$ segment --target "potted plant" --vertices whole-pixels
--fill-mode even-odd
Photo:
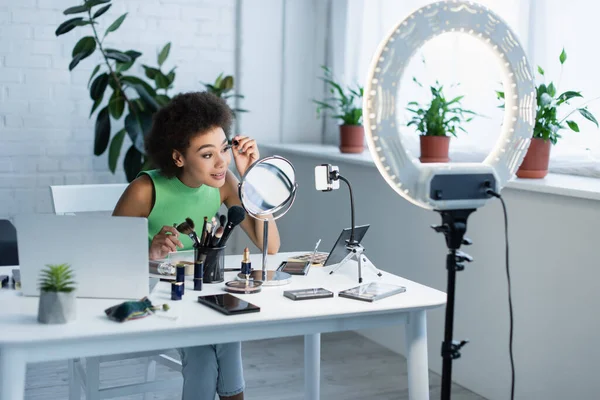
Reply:
[[[574,98],[583,98],[580,91],[565,91],[558,95],[558,89],[553,82],[536,85],[537,105],[535,125],[530,145],[522,163],[516,174],[520,178],[541,179],[547,175],[551,145],[556,144],[560,137],[560,130],[568,128],[576,133],[580,131],[578,124],[574,120],[567,120],[573,113],[578,112],[586,119],[592,122],[598,127],[598,122],[592,113],[585,107],[576,107],[570,111],[562,118],[558,118],[558,109],[568,105],[570,100]],[[562,76],[562,68],[567,57],[564,48],[559,57]],[[497,91],[497,97],[504,102],[504,91]],[[545,78],[545,71],[538,65],[537,72]],[[503,103],[500,107],[504,107]]]
[[[476,113],[470,110],[463,109],[460,102],[464,96],[458,96],[448,101],[443,92],[443,86],[437,80],[435,85],[430,87],[432,98],[431,102],[425,105],[421,105],[417,102],[409,102],[407,110],[414,114],[406,126],[415,126],[417,131],[420,132],[420,149],[421,153],[420,160],[423,163],[440,162],[449,162],[449,146],[451,135],[456,137],[457,129],[466,133],[466,131],[460,124],[464,122],[470,122]],[[412,78],[414,82],[423,87],[416,78]]]
[[[73,3],[80,3],[62,11],[68,18],[58,26],[55,32],[57,37],[81,28],[89,33],[78,40],[72,49],[72,59],[68,67],[71,71],[87,58],[99,62],[92,71],[88,84],[90,95],[92,102],[90,117],[97,111],[95,124],[94,155],[101,156],[108,150],[108,167],[114,175],[124,144],[129,146],[123,158],[123,167],[128,181],[132,181],[140,171],[152,168],[144,148],[144,139],[150,129],[153,116],[156,111],[170,101],[168,90],[173,88],[175,74],[175,66],[168,71],[162,69],[170,51],[171,44],[167,43],[157,54],[157,67],[142,65],[146,76],[154,86],[138,75],[136,68],[132,68],[142,53],[134,49],[122,50],[107,47],[105,39],[119,29],[129,13],[124,13],[105,28],[100,29],[106,13],[112,6],[111,0],[78,0]],[[112,41],[118,44],[118,38]],[[125,141],[126,135],[131,140]],[[99,54],[99,57],[90,57]]]
[[[348,87],[346,92],[342,86],[334,81],[332,73],[328,67],[322,66],[324,72],[324,76],[320,78],[329,86],[329,91],[333,97],[324,99],[324,101],[313,100],[317,105],[317,115],[321,115],[324,110],[332,110],[334,118],[340,119],[342,123],[339,128],[340,134],[340,151],[343,153],[362,153],[364,149],[364,128],[362,124],[362,107],[363,87],[357,84],[355,89]]]
[[[202,82],[208,92],[212,93],[219,97],[224,99],[227,101],[231,98],[239,98],[243,99],[245,97],[243,95],[235,93],[230,93],[234,87],[234,77],[230,75],[224,76],[222,72],[212,84]],[[237,108],[231,108],[235,116],[237,113],[248,112],[248,110]]]
[[[47,324],[61,324],[69,322],[75,319],[76,314],[75,299],[75,283],[73,279],[73,273],[69,264],[59,264],[55,265],[46,265],[46,269],[42,270],[39,283],[40,293],[38,312],[38,321]]]

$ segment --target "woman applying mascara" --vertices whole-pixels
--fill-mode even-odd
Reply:
[[[141,172],[125,191],[116,206],[113,216],[132,216],[148,218],[149,232],[149,259],[164,259],[172,250],[192,248],[192,240],[185,235],[180,235],[172,225],[189,217],[198,223],[206,216],[210,218],[217,213],[222,203],[229,207],[241,204],[237,190],[239,181],[228,169],[232,156],[241,177],[260,156],[255,140],[244,136],[235,136],[230,146],[227,136],[230,130],[233,116],[232,112],[224,100],[207,92],[196,92],[177,95],[154,115],[152,128],[146,140],[146,152],[157,169]],[[221,400],[243,400],[244,385],[240,342],[179,349],[182,359],[184,381],[183,400],[213,399],[217,392]],[[240,225],[250,239],[258,247],[262,249],[263,225],[252,218],[245,218]],[[270,221],[269,226],[268,254],[275,254],[279,248],[280,240],[275,221]]]

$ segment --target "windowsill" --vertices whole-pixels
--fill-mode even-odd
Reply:
[[[600,179],[573,175],[550,173],[543,179],[522,179],[516,178],[509,182],[506,187],[512,189],[543,193],[594,200],[600,200]],[[367,148],[362,154],[344,154],[339,152],[338,146],[317,144],[287,143],[270,143],[266,144],[261,144],[261,147],[276,152],[282,152],[314,158],[320,163],[325,162],[341,162],[371,167],[376,167]]]

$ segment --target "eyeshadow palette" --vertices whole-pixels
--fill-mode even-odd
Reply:
[[[320,252],[315,254],[313,259],[313,253],[308,253],[292,257],[288,259],[289,262],[300,261],[310,261],[312,258],[312,264],[315,265],[323,265],[329,255],[329,253]]]
[[[330,291],[323,288],[311,288],[307,289],[303,289],[284,291],[283,293],[285,297],[289,298],[293,300],[304,300],[326,298],[330,298],[334,296],[334,293]]]

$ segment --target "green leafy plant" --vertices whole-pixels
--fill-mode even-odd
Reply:
[[[75,283],[73,277],[73,273],[69,264],[49,264],[41,272],[39,287],[42,292],[72,292],[75,288]]]
[[[470,122],[473,118],[477,114],[473,111],[462,108],[461,101],[464,96],[458,96],[448,101],[443,92],[443,86],[437,80],[434,85],[430,87],[432,98],[430,103],[422,105],[414,101],[408,103],[407,110],[414,114],[406,126],[415,126],[417,131],[426,136],[448,136],[448,134],[457,137],[457,129],[466,133],[466,130],[460,124]],[[413,81],[421,87],[424,87],[417,79],[413,77]]]
[[[224,99],[227,101],[231,98],[244,98],[244,96],[240,94],[230,92],[234,89],[234,77],[230,75],[224,76],[222,72],[216,79],[214,83],[207,83],[201,82],[205,87],[207,91],[214,94],[219,97]],[[248,112],[248,110],[237,108],[232,108],[234,115],[237,113]]]
[[[573,113],[577,112],[585,118],[593,123],[598,127],[598,122],[592,113],[585,107],[577,107],[568,112],[564,117],[558,118],[558,109],[566,105],[570,105],[569,101],[574,98],[583,98],[581,92],[569,90],[557,95],[558,89],[552,81],[547,84],[543,83],[536,86],[537,107],[533,138],[537,138],[545,140],[550,140],[552,144],[556,144],[558,139],[562,137],[559,132],[564,129],[568,128],[576,133],[580,131],[578,124],[574,120],[567,120]],[[564,48],[559,57],[561,68],[560,76],[562,76],[563,66],[567,58]],[[504,108],[505,93],[501,91],[496,91],[497,97],[504,103],[499,107]],[[545,71],[538,65],[537,72],[545,79]],[[585,104],[597,99],[597,98],[589,101]]]
[[[110,0],[85,0],[83,4],[64,9],[64,15],[84,15],[68,19],[59,25],[55,33],[57,37],[67,33],[78,27],[85,27],[91,30],[91,35],[83,37],[77,42],[72,51],[72,60],[69,65],[69,70],[73,70],[81,61],[89,57],[97,51],[101,54],[101,61],[93,70],[88,82],[90,96],[93,101],[90,116],[97,110],[95,126],[94,155],[100,156],[108,149],[108,163],[110,170],[114,175],[126,134],[132,142],[123,159],[123,166],[128,181],[132,181],[140,171],[150,166],[144,150],[144,138],[150,130],[153,114],[162,106],[169,102],[168,90],[172,88],[175,77],[175,67],[165,73],[161,69],[170,52],[170,43],[166,44],[157,55],[157,67],[143,65],[145,76],[154,83],[154,87],[144,80],[129,71],[142,53],[135,50],[124,51],[105,47],[104,42],[107,36],[117,30],[127,17],[127,13],[120,16],[100,35],[98,31],[99,19],[111,8]],[[122,127],[111,137],[111,118]],[[103,98],[109,98],[105,103]]]
[[[324,72],[324,76],[320,78],[329,86],[329,92],[332,96],[321,101],[317,100],[312,100],[317,106],[317,115],[321,115],[325,109],[333,112],[333,117],[342,121],[342,125],[352,125],[357,126],[362,125],[362,107],[363,87],[357,84],[355,89],[348,87],[346,92],[341,85],[335,81],[331,70],[325,66],[321,66]]]

